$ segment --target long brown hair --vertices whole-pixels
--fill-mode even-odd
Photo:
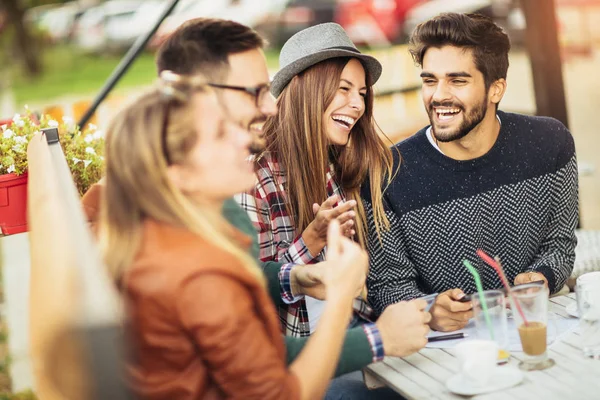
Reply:
[[[304,231],[314,218],[312,203],[321,204],[327,197],[327,172],[331,161],[335,166],[335,179],[339,183],[347,198],[356,200],[358,217],[355,221],[358,240],[364,247],[366,242],[366,215],[360,196],[360,188],[368,177],[370,185],[376,231],[389,228],[389,222],[383,210],[382,197],[382,188],[384,181],[388,184],[392,177],[393,161],[390,148],[392,141],[387,146],[378,133],[378,128],[373,117],[373,98],[372,79],[365,68],[367,90],[365,101],[365,111],[352,130],[349,143],[345,146],[331,146],[326,135],[323,115],[338,90],[341,73],[351,58],[341,57],[323,61],[295,76],[281,93],[277,100],[279,111],[277,115],[269,118],[263,128],[266,144],[265,150],[273,153],[285,171],[287,185],[285,197],[288,210],[298,233]]]
[[[106,178],[101,211],[100,238],[105,260],[115,280],[120,281],[127,269],[132,263],[140,245],[143,221],[147,218],[187,229],[218,248],[235,256],[258,280],[264,284],[262,272],[247,252],[242,249],[233,236],[233,228],[224,219],[221,214],[203,205],[202,200],[188,197],[172,183],[168,176],[168,165],[184,163],[199,138],[195,128],[194,119],[202,116],[195,115],[188,101],[175,98],[165,99],[163,92],[153,89],[122,110],[112,121],[107,131],[106,142]],[[204,86],[202,96],[213,96],[211,90]]]

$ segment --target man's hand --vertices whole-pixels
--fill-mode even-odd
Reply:
[[[445,332],[457,330],[464,328],[467,324],[469,319],[473,317],[472,306],[471,302],[464,303],[457,301],[465,296],[461,289],[451,289],[438,295],[435,302],[430,311],[432,315],[432,319],[429,325],[432,329]]]
[[[542,274],[538,272],[524,272],[526,273],[521,273],[516,276],[514,280],[514,285],[524,284],[536,281],[543,280],[546,287],[548,287],[548,281],[546,277]]]
[[[408,302],[401,302],[390,305],[386,308],[378,319],[376,325],[380,332],[382,338],[384,349],[385,356],[405,357],[423,348],[427,343],[427,336],[430,330],[428,324],[431,319],[431,315],[424,310],[428,302],[419,299]]]
[[[321,300],[325,300],[325,286],[322,281],[322,268],[327,268],[327,260],[316,264],[296,265],[291,269],[291,279],[292,293],[295,295],[306,295]]]
[[[326,296],[328,301],[352,299],[359,294],[365,283],[368,269],[368,256],[365,250],[361,248],[358,244],[343,236],[342,237],[339,220],[335,219],[329,222],[327,237],[328,246],[327,253],[327,268],[321,268],[321,279],[326,289]]]

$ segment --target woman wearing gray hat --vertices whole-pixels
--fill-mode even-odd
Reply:
[[[275,260],[298,264],[305,264],[323,261],[328,222],[334,219],[339,220],[343,233],[364,245],[366,236],[365,211],[360,200],[360,186],[368,180],[374,199],[381,199],[381,187],[387,183],[392,175],[392,155],[387,144],[378,135],[373,117],[373,85],[381,74],[381,65],[375,58],[360,53],[339,25],[327,23],[308,28],[294,35],[283,47],[280,54],[280,69],[273,79],[271,91],[277,98],[279,113],[268,119],[263,128],[266,143],[265,150],[256,156],[255,164],[258,183],[253,190],[238,197],[238,202],[244,207],[259,230],[260,256],[263,261]],[[308,336],[315,330],[324,302],[313,298],[295,297],[291,294],[282,294],[288,306],[279,311],[284,333],[293,336]],[[371,310],[361,298],[354,303],[355,315],[353,325],[371,320]],[[381,202],[373,201],[377,232],[389,226]],[[380,335],[374,324],[368,323],[363,325],[374,349],[380,345]],[[284,282],[286,272],[284,267],[281,274]]]

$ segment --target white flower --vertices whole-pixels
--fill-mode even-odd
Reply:
[[[21,120],[21,118],[20,114],[16,113],[18,114],[15,114],[13,118],[13,122],[17,122],[17,121]]]
[[[93,138],[96,140],[100,139],[104,137],[104,132],[101,130],[97,130],[97,131],[93,133]]]
[[[68,124],[73,122],[74,121],[73,118],[72,118],[68,116],[63,116],[62,119],[63,122]]]
[[[20,120],[14,121],[14,124],[18,127],[23,127],[25,125],[25,121],[21,119]]]
[[[22,146],[18,145],[14,145],[12,148],[13,151],[16,152],[22,152],[24,150]]]
[[[91,147],[86,147],[85,152],[89,154],[96,154],[94,149]]]
[[[3,133],[3,137],[4,139],[8,139],[14,136],[14,132],[10,129],[6,129]]]
[[[27,139],[24,137],[20,136],[16,136],[15,138],[14,136],[14,141],[19,144],[23,144],[27,143]]]
[[[89,134],[84,137],[84,141],[87,143],[91,143],[94,139],[93,135]]]
[[[90,160],[85,160],[83,161],[84,163],[84,168],[88,168],[86,167],[91,163],[93,162]]]
[[[15,164],[11,165],[9,168],[8,166],[7,173],[11,173],[15,171],[16,169],[14,165]]]
[[[1,126],[2,131],[5,131],[7,129],[8,125],[6,124],[5,124]]]
[[[59,126],[58,122],[54,120],[49,120],[48,122],[48,126],[55,128]]]
[[[78,164],[76,163],[83,161],[75,157],[72,158],[74,164]]]
[[[88,129],[95,130],[97,130],[97,126],[92,123],[89,123],[88,125]]]

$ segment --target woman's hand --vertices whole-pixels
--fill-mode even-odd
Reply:
[[[365,251],[361,249],[359,245],[347,238],[341,235],[338,220],[332,220],[329,224],[327,239],[328,243],[327,262],[327,268],[321,269],[322,279],[326,289],[326,298],[329,300],[334,298],[342,300],[345,299],[352,300],[360,291],[364,285],[368,269],[368,257]]]
[[[328,227],[331,221],[336,220],[339,222],[341,231],[344,236],[351,237],[355,236],[354,223],[356,200],[351,200],[334,206],[339,200],[339,196],[333,195],[323,202],[320,206],[317,203],[313,204],[313,211],[315,214],[315,218],[302,233],[302,237],[311,254],[315,257],[327,244],[327,235]]]

